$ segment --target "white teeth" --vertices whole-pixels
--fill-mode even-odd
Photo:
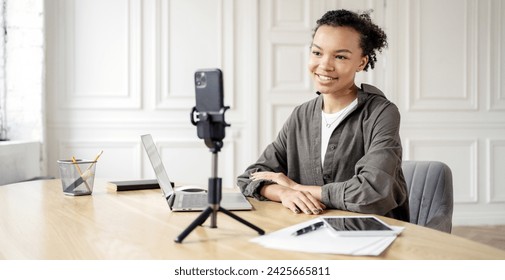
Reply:
[[[316,74],[319,78],[320,80],[327,81],[334,80],[335,78],[330,77],[317,74]]]

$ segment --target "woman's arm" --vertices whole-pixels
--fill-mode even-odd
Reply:
[[[290,209],[295,213],[303,212],[307,214],[319,214],[326,208],[325,205],[320,202],[321,194],[321,187],[315,186],[303,186],[298,184],[282,173],[268,172],[256,172],[251,175],[253,182],[256,181],[266,180],[274,183],[262,187],[260,191],[261,195],[269,199],[269,200],[281,202],[285,207]]]

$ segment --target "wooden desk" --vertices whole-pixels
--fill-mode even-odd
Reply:
[[[208,228],[209,220],[203,226],[196,229],[179,245],[173,241],[200,213],[171,213],[159,190],[149,190],[122,192],[115,192],[107,182],[97,180],[92,196],[74,197],[63,195],[60,180],[43,180],[0,186],[0,259],[186,259],[379,259],[505,259],[505,251],[500,250],[452,235],[388,218],[380,217],[386,223],[405,227],[404,231],[380,257],[356,257],[344,255],[315,254],[268,249],[247,240],[257,236],[256,232],[221,213],[218,214],[217,229]],[[270,202],[261,202],[251,199],[255,210],[235,213],[263,229],[268,233],[316,217],[302,214],[295,215],[278,203]],[[323,215],[349,215],[348,211],[326,211]]]

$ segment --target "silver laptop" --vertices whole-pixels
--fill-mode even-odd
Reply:
[[[201,192],[175,191],[172,186],[171,182],[164,167],[156,146],[151,135],[141,135],[143,145],[147,153],[156,175],[158,183],[169,206],[172,211],[201,211],[205,209],[209,206],[207,192]],[[252,206],[242,193],[223,193],[220,205],[227,210],[251,210]]]

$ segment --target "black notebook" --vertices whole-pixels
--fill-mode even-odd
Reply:
[[[154,189],[159,189],[160,187],[158,181],[155,179],[149,179],[145,180],[140,180],[120,181],[116,181],[110,183],[117,185],[117,191],[129,191],[133,190]]]

